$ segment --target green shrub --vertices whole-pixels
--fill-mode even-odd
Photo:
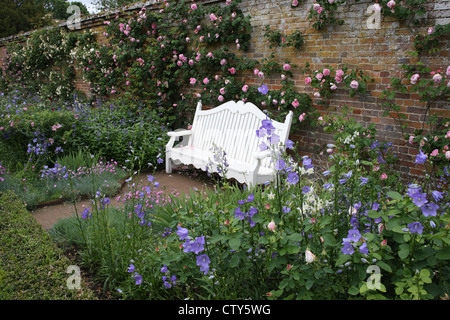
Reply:
[[[0,299],[19,300],[27,300],[90,299],[95,298],[82,279],[80,290],[69,290],[67,286],[67,280],[70,275],[65,272],[72,263],[52,241],[49,236],[27,211],[13,192],[5,192],[0,194],[0,274]]]

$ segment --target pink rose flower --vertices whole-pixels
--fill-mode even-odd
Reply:
[[[323,74],[324,76],[328,76],[330,74],[330,70],[326,68],[324,69],[323,70]]]
[[[312,81],[311,77],[307,77],[305,80],[305,83],[308,85],[310,85]]]
[[[336,71],[336,77],[340,77],[340,78],[344,75],[344,71],[340,69]]]
[[[293,103],[292,101],[292,105],[295,109],[296,108],[299,106],[299,103],[297,99],[294,99]]]
[[[445,155],[446,159],[450,160],[450,151],[446,151]]]
[[[387,5],[391,10],[392,11],[393,11],[396,4],[394,0],[390,0],[387,4]]]
[[[415,83],[419,80],[420,76],[419,74],[414,74],[410,79],[411,84],[417,84]]]
[[[219,95],[218,98],[219,101],[222,102],[224,101],[224,97],[221,95]]]
[[[438,73],[434,75],[433,78],[434,83],[438,84],[441,83],[442,79],[442,76]]]
[[[296,7],[297,5],[298,7],[298,1],[297,0],[293,0],[292,2],[292,6]]]
[[[242,88],[243,93],[244,92],[247,92],[249,87],[248,85],[244,85]]]
[[[352,80],[351,84],[350,82],[350,87],[354,89],[357,89],[359,85],[359,84],[356,80]]]
[[[385,173],[383,173],[380,178],[380,180],[386,180],[387,178],[387,174]]]
[[[292,68],[291,67],[289,64],[284,64],[283,66],[283,70],[288,71]]]
[[[446,137],[450,139],[450,131],[448,131],[447,130]]]
[[[267,225],[269,226],[267,226],[269,230],[273,232],[275,230],[276,226],[274,221],[273,220]]]
[[[316,79],[320,81],[321,79],[322,81],[323,75],[322,73],[318,73],[316,76]]]
[[[432,151],[430,155],[433,156],[437,156],[439,153],[439,151],[440,150],[436,149]]]
[[[228,69],[231,74],[235,74],[236,73],[236,69],[233,67]]]
[[[190,84],[193,85],[196,83],[196,79],[194,78],[190,78]]]
[[[195,3],[191,5],[191,10],[196,10],[197,9],[197,5]]]
[[[217,20],[217,18],[214,13],[211,13],[210,16],[210,20],[213,22]]]
[[[209,83],[209,79],[208,78],[204,78],[203,81],[203,82],[205,85]]]
[[[299,121],[302,122],[306,119],[305,118],[306,114],[304,113],[302,113],[299,117]]]

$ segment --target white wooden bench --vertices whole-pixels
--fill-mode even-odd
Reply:
[[[184,164],[205,170],[209,160],[214,158],[210,150],[213,144],[223,149],[226,153],[226,158],[229,165],[226,179],[234,178],[241,183],[252,185],[261,184],[274,179],[274,168],[268,152],[260,152],[259,145],[264,138],[258,138],[256,132],[261,126],[262,120],[267,119],[267,115],[262,112],[258,107],[251,103],[230,101],[210,110],[202,110],[202,104],[199,100],[196,110],[191,130],[181,129],[168,133],[170,138],[166,146],[166,172],[171,173],[174,165]],[[293,114],[290,110],[284,123],[272,121],[272,125],[276,128],[275,132],[280,138],[281,143],[287,142],[292,121]],[[174,146],[179,137],[183,137],[183,141]]]

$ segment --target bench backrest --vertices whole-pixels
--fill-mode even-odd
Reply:
[[[267,116],[258,107],[251,103],[240,101],[230,101],[210,110],[202,110],[202,105],[199,100],[197,107],[192,126],[192,137],[189,142],[190,146],[206,151],[209,151],[214,142],[218,147],[222,147],[227,152],[227,158],[238,160],[248,163],[255,163],[254,153],[259,151],[259,145],[263,139],[257,137],[256,130],[260,128],[262,120],[267,119]],[[285,143],[289,135],[290,127],[292,119],[292,111],[284,123],[273,121],[271,122],[276,129],[275,133],[280,136],[280,141]],[[267,159],[261,164],[268,168],[270,159]]]

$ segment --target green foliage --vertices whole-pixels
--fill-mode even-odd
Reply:
[[[54,19],[61,20],[66,20],[73,14],[67,11],[68,7],[72,5],[77,5],[80,9],[80,13],[84,15],[89,15],[89,12],[86,7],[83,3],[79,1],[75,1],[69,2],[66,0],[35,0],[36,4],[41,5],[45,8],[46,12],[51,14]]]
[[[0,81],[0,87],[6,92],[26,88],[29,94],[33,93],[45,99],[66,101],[73,98],[75,74],[74,53],[77,47],[82,47],[93,41],[93,36],[89,33],[70,33],[59,28],[51,28],[51,29],[33,32],[30,36],[23,40],[26,44],[16,43],[10,44],[7,48],[7,56],[3,64],[3,75]]]
[[[3,0],[0,10],[0,21],[2,21],[0,28],[0,38],[1,38],[18,34],[22,32],[26,32],[31,30],[49,25],[50,21],[45,15],[45,10],[41,5],[33,0],[26,0],[22,1],[16,0]]]
[[[292,32],[289,36],[284,35],[279,31],[275,31],[271,30],[270,25],[265,25],[265,31],[264,35],[267,40],[269,44],[269,49],[275,46],[286,47],[294,47],[299,50],[300,50],[304,42],[303,38],[303,34],[298,30]]]
[[[13,192],[1,192],[0,197],[0,229],[1,233],[0,242],[0,259],[2,263],[0,269],[0,299],[9,300],[90,300],[95,298],[92,292],[87,288],[83,278],[81,284],[82,290],[68,290],[66,283],[69,276],[65,270],[74,263],[64,257],[61,250],[53,243],[48,234],[25,209],[23,205]]]
[[[436,53],[439,51],[440,39],[444,37],[450,33],[450,24],[446,24],[444,25],[437,25],[428,29],[427,35],[419,34],[415,37],[414,42],[414,46],[416,55],[420,55],[423,53]]]

